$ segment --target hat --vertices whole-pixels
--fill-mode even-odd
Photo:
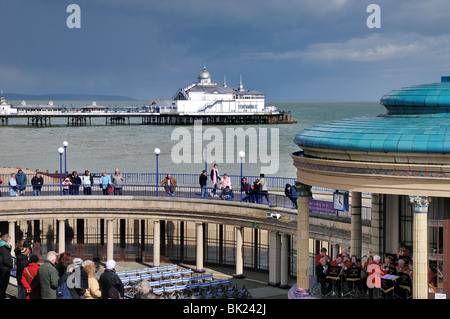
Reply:
[[[111,259],[112,260],[108,260],[106,263],[106,269],[114,269],[116,265],[116,262],[115,261]]]
[[[22,247],[21,250],[21,254],[23,254],[27,252],[28,250],[28,248],[26,247]]]
[[[74,257],[73,262],[76,266],[82,266],[82,262],[83,262],[81,258],[75,258]]]

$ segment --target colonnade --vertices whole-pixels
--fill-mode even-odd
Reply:
[[[282,288],[288,288],[289,268],[289,243],[290,235],[276,231],[269,231],[269,285],[276,286]],[[244,227],[235,225],[236,235],[235,241],[236,245],[235,250],[236,262],[234,278],[244,278]],[[204,222],[195,222],[196,244],[196,259],[195,272],[200,273],[205,272],[203,263],[204,259]],[[153,220],[153,266],[161,266],[161,220]],[[113,218],[105,218],[106,238],[106,260],[114,259],[114,222],[117,220]],[[58,239],[57,252],[60,253],[66,251],[65,242],[65,225],[66,219],[57,219],[58,229]],[[15,241],[15,219],[8,221],[8,231],[11,237],[12,252],[14,251]]]

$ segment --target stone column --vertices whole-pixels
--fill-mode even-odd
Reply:
[[[330,256],[331,261],[335,260],[338,253],[339,255],[340,251],[340,245],[336,243],[334,244],[332,244]]]
[[[358,259],[362,257],[362,225],[361,220],[362,196],[361,192],[352,192],[351,199],[351,242],[350,255],[356,255]]]
[[[154,223],[153,242],[153,266],[160,266],[160,222],[159,220],[155,220]]]
[[[287,288],[289,287],[288,282],[289,272],[288,274],[289,266],[289,236],[286,234],[281,234],[281,251],[280,272],[281,270],[280,277],[280,288]]]
[[[272,286],[279,286],[281,281],[281,268],[280,270],[281,262],[281,245],[280,236],[278,232],[274,231],[270,231],[269,236],[269,280],[268,284]]]
[[[205,271],[203,268],[204,251],[203,242],[203,223],[195,223],[196,227],[196,272],[200,272],[201,273]]]
[[[381,250],[383,239],[383,225],[382,221],[383,199],[383,194],[372,194],[371,197],[371,238],[370,251],[372,255],[382,255],[382,248]]]
[[[420,196],[410,196],[410,201],[413,208],[413,269],[414,273],[413,288],[413,299],[428,299],[428,258],[427,251],[428,247],[427,224],[427,213],[430,200],[428,197]]]
[[[107,235],[106,260],[110,260],[114,258],[114,243],[113,224],[114,219],[106,219],[106,228]]]
[[[303,184],[299,184],[298,199],[297,235],[297,286],[296,293],[298,297],[310,297],[309,284],[309,199],[311,195],[311,186]]]
[[[243,271],[243,232],[244,228],[242,227],[236,227],[236,272],[234,275],[235,278],[244,278]]]
[[[58,252],[61,253],[65,251],[65,220],[60,220],[58,221],[59,225],[59,229],[58,227],[59,232],[58,239]]]
[[[10,237],[11,253],[14,257],[15,254],[14,252],[15,246],[15,225],[16,221],[10,221],[12,220],[8,221],[8,233]]]

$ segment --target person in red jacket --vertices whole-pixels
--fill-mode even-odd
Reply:
[[[369,293],[369,299],[378,298],[379,298],[379,291],[381,287],[381,277],[385,275],[385,273],[381,268],[379,264],[380,260],[380,256],[379,255],[375,255],[372,262],[370,262],[367,268],[367,285]]]
[[[326,260],[327,265],[330,261],[330,257],[327,254],[327,250],[326,248],[322,248],[320,254],[316,255],[315,258],[315,264],[317,265],[319,264],[321,259],[323,258],[327,259]]]
[[[30,256],[30,261],[27,267],[24,268],[21,281],[23,286],[26,290],[26,299],[40,299],[40,293],[39,280],[37,277],[38,270],[40,266],[38,262],[39,258],[35,255]]]

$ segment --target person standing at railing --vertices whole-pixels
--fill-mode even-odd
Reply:
[[[207,177],[206,170],[203,170],[199,177],[199,182],[201,189],[201,198],[207,198],[207,182],[208,178]]]
[[[298,193],[295,187],[290,185],[291,184],[286,184],[285,189],[285,194],[291,201],[294,206],[295,209],[298,209],[297,201],[298,199]]]
[[[211,169],[210,177],[213,185],[213,190],[211,191],[211,195],[214,197],[218,197],[218,195],[216,193],[218,186],[218,184],[221,179],[218,169],[218,167],[216,163],[212,166],[214,167]]]
[[[102,175],[100,179],[100,188],[102,189],[103,193],[103,195],[108,195],[108,189],[113,186],[111,186],[112,182],[111,178],[107,173],[106,171],[103,171]]]
[[[70,189],[69,189],[72,184],[72,183],[69,178],[68,176],[62,183],[63,187],[63,195],[69,195]]]
[[[11,173],[9,182],[10,192],[10,196],[13,197],[19,196],[18,191],[16,178],[14,173]]]
[[[261,202],[262,204],[262,197],[260,180],[258,179],[256,179],[253,184],[252,189],[252,202],[260,204]]]
[[[261,173],[259,181],[261,186],[261,204],[262,202],[262,197],[264,197],[266,199],[268,204],[270,205],[269,195],[268,192],[268,188],[266,184],[265,177],[265,175]]]
[[[243,191],[245,195],[245,197],[241,200],[245,202],[250,201],[250,194],[252,189],[250,184],[247,181],[245,177],[244,176],[241,180],[241,191]]]
[[[81,184],[81,179],[78,175],[76,171],[73,171],[73,172],[70,178],[72,183],[71,188],[72,192],[70,193],[73,195],[79,195],[79,188]]]
[[[18,191],[19,195],[24,195],[27,183],[27,178],[25,172],[24,174],[21,168],[19,168],[19,169],[15,176],[16,178]]]
[[[38,173],[36,173],[34,177],[31,179],[31,183],[33,187],[33,196],[40,196],[41,194],[41,189],[44,182],[44,180],[42,176]]]
[[[88,170],[85,170],[85,174],[80,177],[83,187],[83,194],[86,195],[91,195],[92,193],[92,186],[94,183],[93,177]]]
[[[122,174],[119,171],[119,169],[115,169],[115,174],[111,176],[112,183],[114,190],[114,195],[122,195],[122,190],[124,182],[124,178]]]
[[[176,179],[174,178],[169,174],[167,174],[167,175],[163,180],[159,186],[164,186],[167,196],[172,197],[174,196],[174,193],[176,189],[177,183]]]

